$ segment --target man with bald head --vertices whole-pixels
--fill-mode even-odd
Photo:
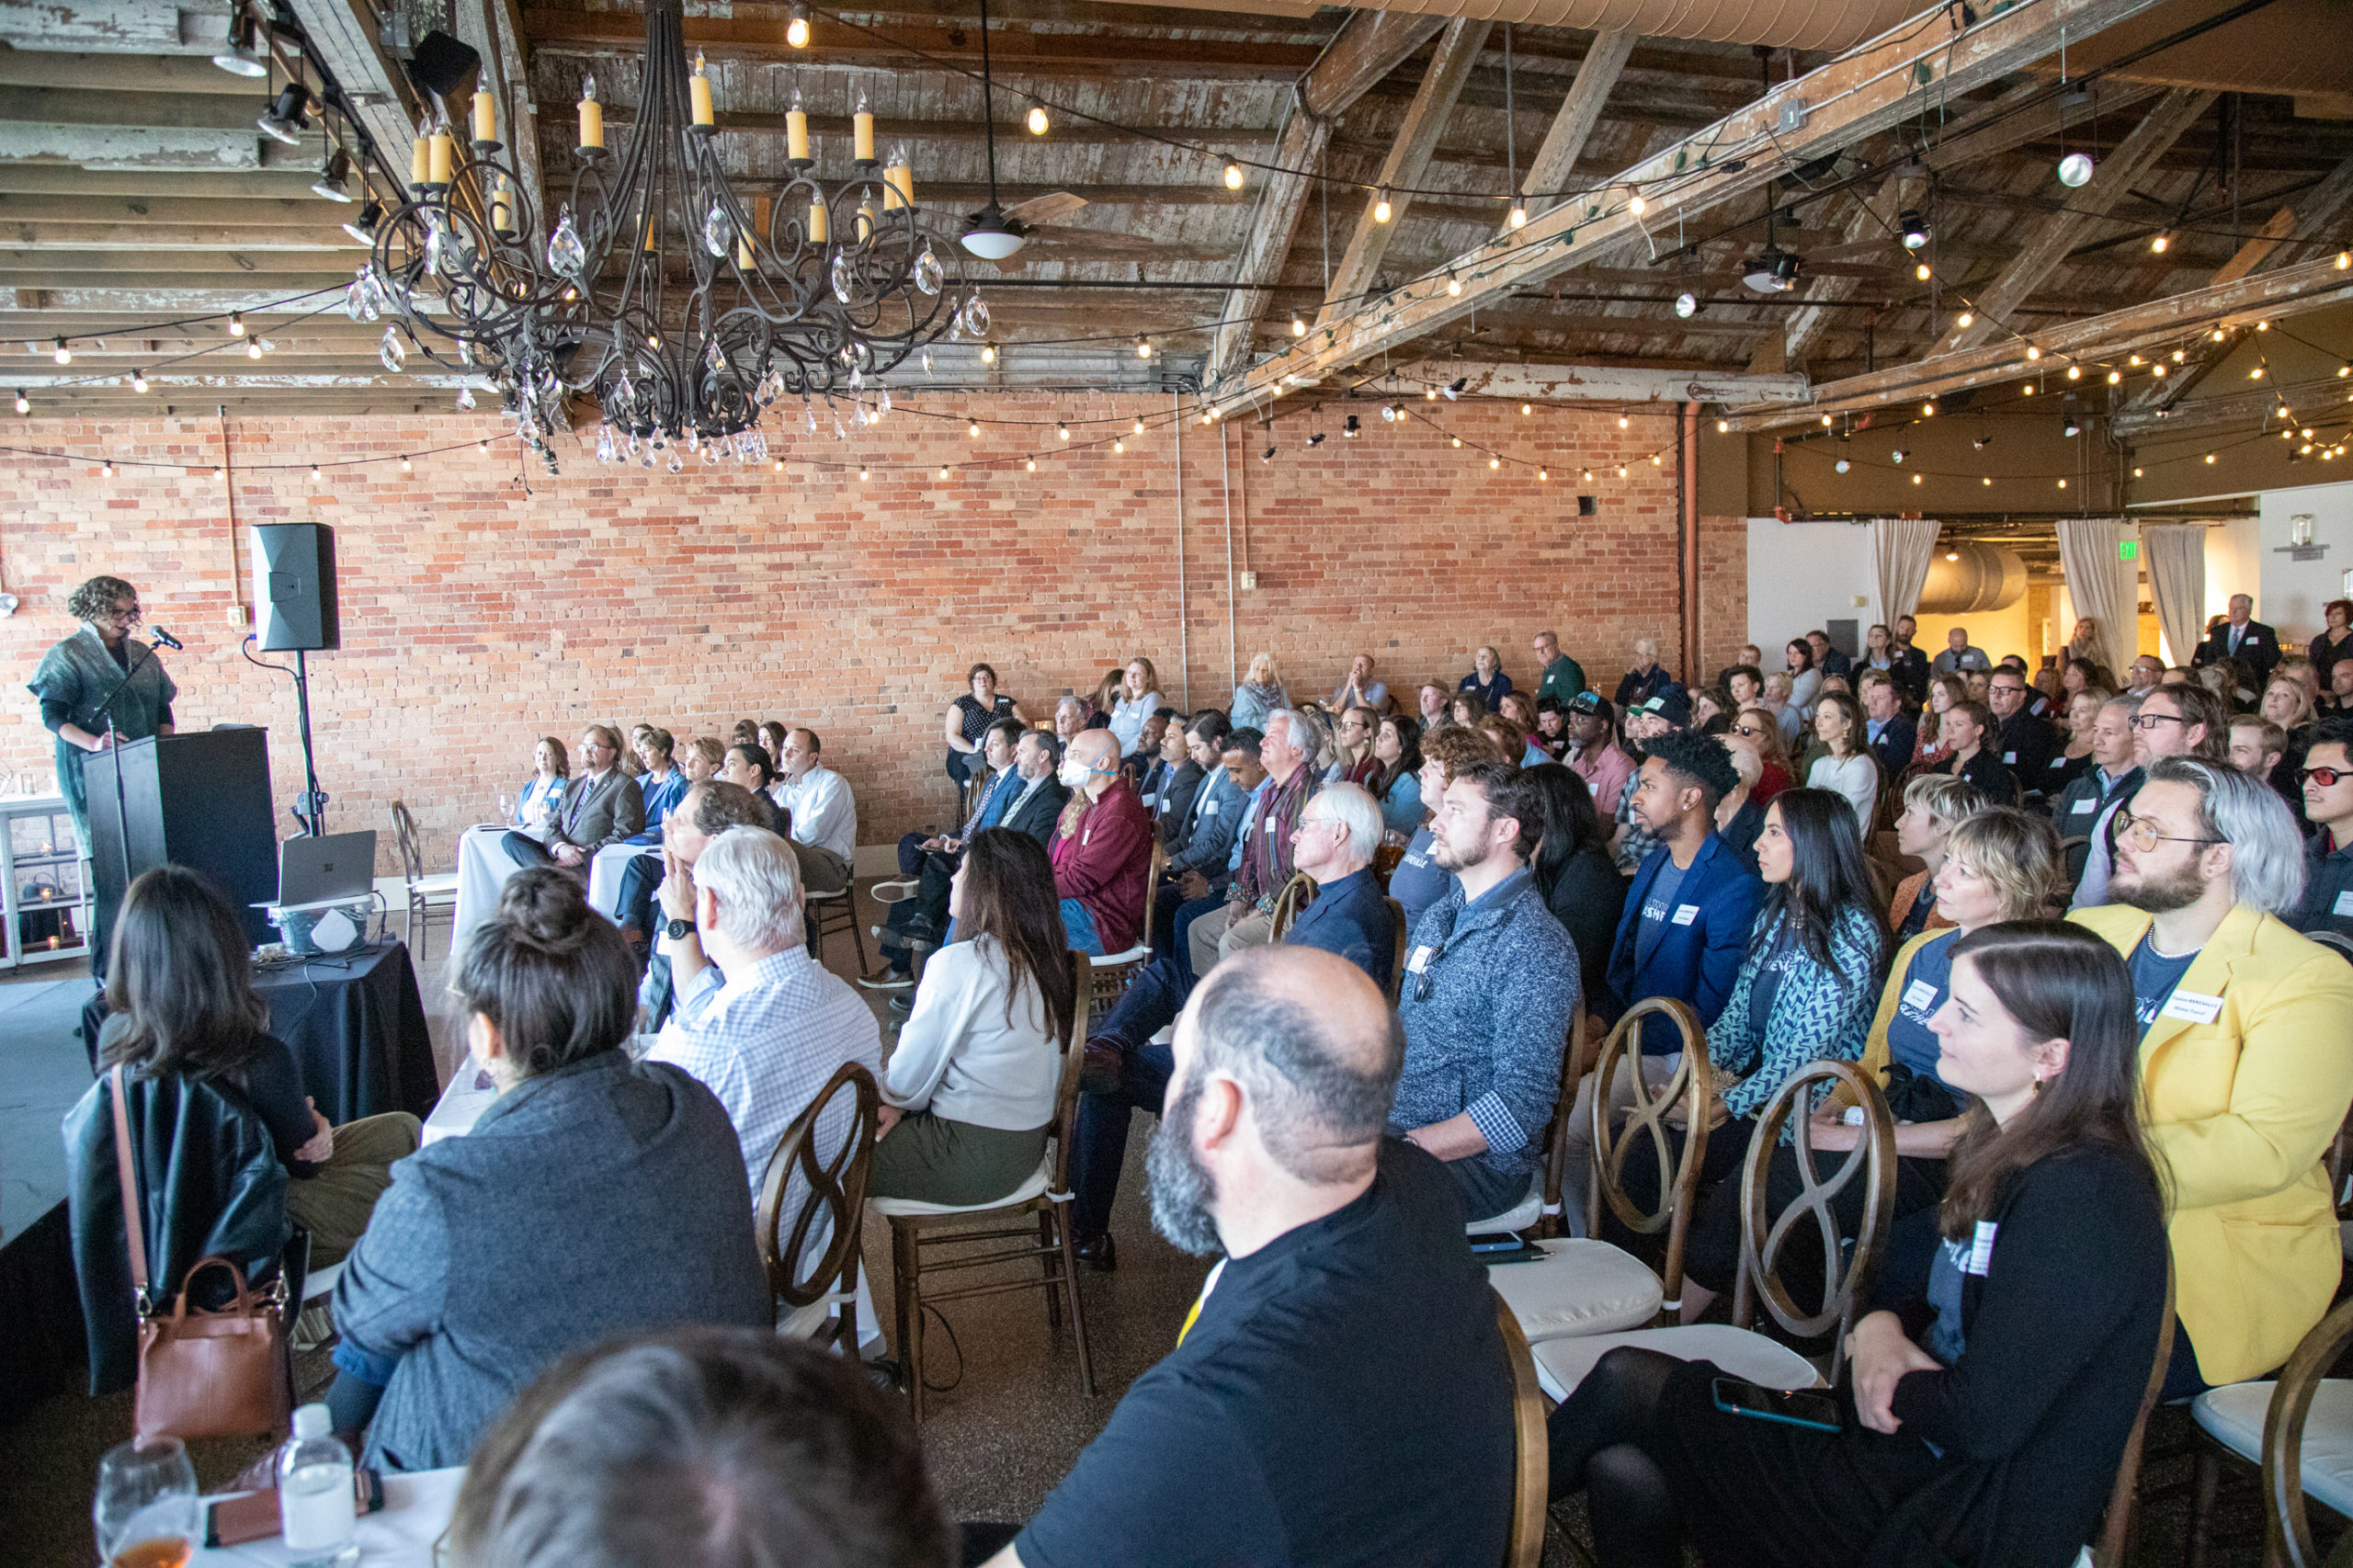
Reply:
[[[1095,957],[1122,952],[1141,942],[1152,846],[1151,818],[1122,770],[1119,739],[1109,730],[1086,730],[1071,739],[1062,765],[1061,782],[1073,793],[1050,847],[1069,947]]]
[[[1222,1254],[1169,1356],[1132,1383],[1101,1434],[991,1568],[1241,1562],[1493,1562],[1501,1558],[1511,1517],[1511,1387],[1485,1277],[1468,1251],[1462,1199],[1436,1159],[1384,1135],[1404,1047],[1384,996],[1358,967],[1320,949],[1277,945],[1232,955],[1199,985],[1176,1028],[1165,1112],[1146,1160],[1154,1226],[1177,1247],[1199,1256]]]

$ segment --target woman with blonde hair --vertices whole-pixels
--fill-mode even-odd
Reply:
[[[1759,764],[1758,777],[1750,795],[1760,807],[1769,803],[1774,797],[1795,784],[1795,772],[1785,745],[1777,716],[1764,707],[1749,706],[1737,711],[1724,738],[1728,747],[1747,751],[1757,757]]]
[[[1276,659],[1272,653],[1262,651],[1255,654],[1247,666],[1244,681],[1234,688],[1228,714],[1233,729],[1250,728],[1262,731],[1268,714],[1290,706],[1286,690],[1278,674]]]
[[[1900,943],[1942,923],[1928,887],[1945,862],[1949,835],[1964,820],[1991,807],[1991,801],[1971,782],[1952,774],[1917,774],[1904,786],[1902,810],[1893,824],[1899,854],[1921,860],[1925,869],[1899,881],[1890,901],[1890,926],[1895,939]]]
[[[1122,757],[1134,753],[1140,745],[1144,724],[1165,703],[1159,689],[1155,669],[1149,658],[1138,653],[1124,667],[1120,691],[1109,710],[1111,730],[1119,741]]]

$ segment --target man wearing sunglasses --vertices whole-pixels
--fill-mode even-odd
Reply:
[[[2175,756],[2157,759],[2119,821],[2112,904],[2071,916],[2111,943],[2129,967],[2138,1016],[2145,1139],[2167,1186],[2178,1326],[2165,1398],[2256,1377],[2282,1362],[2328,1309],[2343,1267],[2329,1181],[2320,1164],[2353,1101],[2353,969],[2285,924],[2300,903],[2305,869],[2292,816],[2274,790],[2222,762]]]
[[[2303,899],[2288,922],[2304,933],[2332,932],[2353,938],[2353,717],[2332,717],[2314,723],[2308,750],[2299,774],[2305,812],[2314,830],[2305,844],[2306,880]]]

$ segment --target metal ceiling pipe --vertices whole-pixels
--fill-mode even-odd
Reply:
[[[1923,0],[1363,0],[1362,8],[1538,26],[1630,31],[1645,38],[1840,51],[1895,26],[1923,9]],[[1220,0],[1219,10],[1297,17],[1302,8],[1294,0]]]
[[[1933,556],[1915,612],[1924,615],[1953,615],[1984,613],[2007,608],[2022,597],[2028,585],[2028,571],[2022,560],[2011,551],[1976,540],[1945,539]]]

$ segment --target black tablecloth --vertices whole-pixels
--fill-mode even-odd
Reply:
[[[422,1118],[429,1114],[440,1092],[424,1009],[411,958],[404,944],[394,939],[354,953],[256,971],[254,985],[268,1006],[270,1031],[289,1043],[301,1065],[305,1087],[322,1114],[336,1126],[374,1114],[404,1110]],[[103,991],[94,994],[83,1009],[83,1036],[96,1073],[97,1040],[108,1011]]]

